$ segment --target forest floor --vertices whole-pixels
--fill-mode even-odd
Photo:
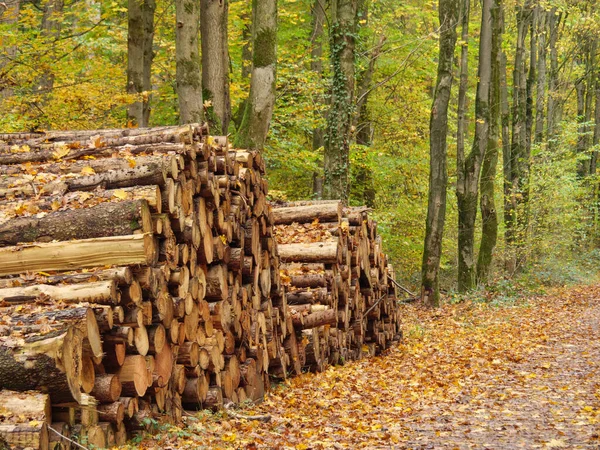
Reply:
[[[492,449],[539,448],[600,449],[600,285],[554,290],[543,297],[523,298],[515,302],[493,305],[467,301],[433,310],[414,305],[406,306],[403,341],[384,355],[330,368],[323,373],[302,375],[275,388],[262,404],[239,412],[243,414],[267,414],[272,417],[269,423],[235,419],[225,415],[200,414],[197,418],[190,418],[186,428],[163,428],[159,435],[142,443],[145,448],[278,448],[301,449],[343,448],[400,449]]]

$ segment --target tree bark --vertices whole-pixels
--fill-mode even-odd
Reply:
[[[114,203],[110,202],[100,204],[90,208],[55,212],[40,218],[35,216],[27,217],[18,217],[0,224],[0,245],[15,245],[21,242],[49,242],[55,240],[64,241],[72,239],[83,239],[110,236],[129,235],[139,230],[145,233],[152,232],[152,219],[148,205],[145,200],[137,200]]]
[[[13,95],[13,82],[11,82],[8,76],[10,69],[11,60],[14,58],[18,49],[16,45],[3,46],[0,49],[0,78],[0,101],[10,97]],[[12,25],[18,22],[20,12],[21,0],[13,0],[5,4],[6,8],[0,11],[0,26]]]
[[[128,120],[132,126],[148,127],[150,112],[151,71],[153,55],[152,47],[154,32],[154,14],[156,6],[155,0],[128,0],[128,59],[127,82],[127,93],[139,96],[128,108]]]
[[[447,173],[447,149],[448,107],[453,79],[453,72],[454,50],[457,38],[456,27],[458,20],[458,0],[439,0],[439,20],[442,27],[439,40],[439,54],[436,86],[430,118],[430,164],[428,206],[422,268],[422,288],[421,297],[426,305],[439,306],[439,270],[446,205]]]
[[[200,24],[202,51],[202,82],[203,98],[206,103],[211,102],[206,111],[207,119],[212,130],[226,135],[231,117],[231,112],[229,82],[229,67],[228,34],[227,22],[228,18],[229,0],[201,0]]]
[[[548,23],[550,67],[548,81],[547,120],[547,140],[550,149],[555,148],[557,129],[560,119],[560,110],[561,108],[559,100],[559,70],[557,45],[559,34],[559,27],[562,17],[563,12],[558,12],[557,8],[553,8],[549,11],[547,19]]]
[[[491,75],[492,32],[491,11],[493,4],[493,0],[483,0],[479,50],[479,58],[478,79],[475,110],[476,119],[474,140],[471,150],[467,156],[457,153],[457,187],[458,209],[458,291],[463,292],[473,289],[476,285],[475,258],[474,244],[475,238],[475,224],[477,213],[477,204],[479,192],[479,183],[482,162],[488,145],[490,116],[490,103],[489,98]]]
[[[311,55],[310,68],[314,73],[317,80],[321,80],[323,72],[323,35],[324,25],[326,18],[326,0],[314,0],[311,7],[312,23],[312,29],[310,41],[311,47]],[[312,144],[313,152],[324,146],[324,130],[320,127],[315,127],[312,131]],[[321,119],[321,113],[317,110],[315,120]],[[320,103],[325,103],[325,101],[321,96],[316,100]]]
[[[235,147],[263,150],[270,125],[275,101],[277,49],[277,0],[253,0],[253,63],[250,90],[241,124],[235,140]]]
[[[349,195],[349,159],[355,78],[355,70],[354,59],[357,7],[357,0],[332,0],[332,27],[330,33],[330,45],[332,72],[332,82],[331,103],[327,118],[327,126],[324,143],[324,174],[323,197],[327,199],[340,199],[347,202]]]
[[[467,138],[468,129],[467,112],[468,71],[468,51],[469,31],[468,31],[470,16],[470,0],[462,0],[461,7],[461,26],[462,30],[460,43],[461,49],[461,53],[459,65],[460,76],[459,83],[457,114],[457,155],[464,155],[465,151],[465,142]]]
[[[538,65],[537,69],[538,75],[537,79],[536,106],[535,108],[536,112],[535,137],[534,142],[539,145],[543,142],[544,136],[544,131],[546,95],[546,85],[547,81],[546,77],[547,53],[547,19],[549,12],[544,10],[540,10],[538,20],[537,30],[538,38]]]
[[[203,118],[203,110],[202,87],[199,47],[198,39],[200,18],[200,6],[197,1],[185,0],[176,0],[176,78],[179,107],[180,123],[200,123]]]
[[[513,75],[512,135],[512,140],[509,154],[504,157],[509,160],[507,165],[505,161],[505,194],[504,205],[505,241],[507,248],[507,255],[505,269],[509,274],[513,274],[518,266],[518,252],[517,247],[522,244],[524,238],[523,221],[523,193],[526,188],[528,175],[526,169],[528,163],[527,148],[527,90],[526,67],[526,50],[525,45],[527,33],[531,19],[531,1],[527,0],[525,4],[517,8],[517,37]]]
[[[500,76],[502,52],[503,14],[503,7],[502,0],[494,0],[491,11],[492,29],[491,56],[490,111],[490,121],[486,152],[483,159],[480,186],[480,206],[482,217],[482,231],[477,266],[477,283],[484,283],[488,280],[491,268],[493,253],[497,241],[498,227],[498,219],[495,202],[495,182],[500,136],[501,102],[501,96],[500,91],[501,87]]]

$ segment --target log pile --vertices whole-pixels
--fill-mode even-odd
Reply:
[[[0,436],[12,447],[69,448],[71,436],[99,448],[124,443],[131,432],[146,428],[152,418],[162,415],[177,423],[186,410],[222,407],[224,403],[261,399],[270,385],[270,376],[285,378],[288,374],[360,357],[366,346],[385,348],[398,332],[398,310],[387,277],[390,271],[380,250],[374,226],[361,211],[343,210],[338,202],[273,208],[268,204],[264,162],[259,153],[232,149],[226,138],[209,136],[205,125],[141,129],[80,131],[33,134],[0,134],[0,386],[7,412],[0,412]],[[10,409],[27,395],[28,412]]]
[[[307,344],[300,347],[300,360],[303,366],[312,370],[322,370],[326,364],[334,364],[361,358],[366,349],[371,355],[380,352],[400,337],[400,313],[396,305],[396,292],[392,281],[393,271],[381,249],[381,238],[377,234],[376,223],[369,218],[365,208],[344,208],[339,201],[311,201],[280,204],[274,210],[275,232],[280,258],[280,270],[282,282],[286,289],[286,298],[296,332],[295,341]]]

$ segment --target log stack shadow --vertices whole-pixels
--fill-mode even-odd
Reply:
[[[133,431],[146,429],[156,416],[179,422],[186,410],[222,407],[225,402],[259,401],[270,387],[272,377],[281,378],[373,354],[389,346],[400,334],[400,315],[390,268],[381,249],[380,238],[365,209],[345,208],[337,201],[271,205],[267,200],[266,166],[259,152],[232,149],[225,137],[209,136],[205,125],[140,129],[0,134],[0,395],[4,397],[0,414],[0,435],[11,447],[70,448],[70,436],[99,448],[125,443]]]

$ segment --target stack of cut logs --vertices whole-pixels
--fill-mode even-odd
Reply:
[[[381,238],[377,235],[376,224],[367,217],[367,208],[343,208],[339,201],[309,201],[280,204],[274,210],[275,234],[279,249],[281,281],[286,289],[286,297],[295,330],[301,332],[295,339],[308,343],[300,359],[303,365],[313,370],[322,370],[325,364],[336,364],[362,357],[363,352],[366,348],[371,355],[386,347],[400,336],[400,311],[396,306],[396,291],[393,282],[393,272],[380,248]]]
[[[0,389],[0,437],[12,448],[69,448],[71,438],[101,448],[125,442],[131,431],[144,429],[161,415],[177,423],[186,409],[220,408],[225,403],[261,399],[271,378],[360,357],[364,350],[384,349],[399,333],[399,310],[374,225],[359,208],[343,210],[338,201],[271,207],[267,202],[264,163],[259,153],[232,149],[224,137],[210,137],[204,125],[142,129],[0,134]]]

